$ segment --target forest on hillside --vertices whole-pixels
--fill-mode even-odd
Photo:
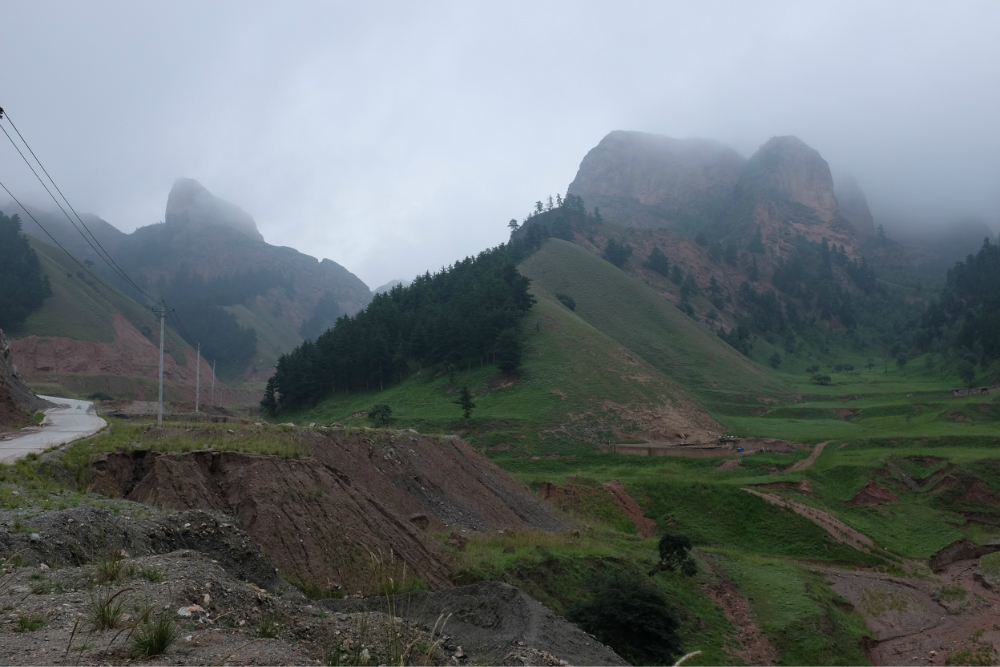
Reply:
[[[0,329],[14,329],[23,323],[28,316],[42,306],[45,298],[53,294],[49,279],[43,272],[36,252],[31,248],[27,239],[21,232],[21,224],[18,215],[8,216],[0,212]]]
[[[330,329],[281,357],[267,385],[261,409],[269,415],[314,405],[334,391],[370,390],[403,380],[413,366],[443,368],[495,364],[505,373],[515,372],[521,363],[522,347],[520,320],[533,304],[528,280],[518,272],[514,263],[544,240],[537,236],[505,244],[460,261],[435,274],[425,273],[406,287],[398,285],[385,293],[377,294],[367,307],[353,316],[341,315]]]

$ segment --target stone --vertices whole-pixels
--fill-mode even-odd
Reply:
[[[409,517],[409,521],[419,528],[423,530],[427,530],[429,526],[429,518],[426,514],[418,513],[419,514],[414,514]]]
[[[503,552],[506,553],[512,554],[516,552],[516,551],[515,547],[511,546],[509,546],[505,548]]]

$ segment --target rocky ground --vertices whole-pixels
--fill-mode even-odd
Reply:
[[[516,665],[625,664],[615,653],[511,586],[488,582],[437,593],[423,592],[397,597],[311,601],[280,578],[257,544],[226,515],[205,511],[165,512],[126,502],[120,515],[88,507],[42,512],[30,518],[10,512],[0,514],[0,661],[6,664],[449,664],[507,664]],[[154,647],[158,629],[172,638],[161,653]]]

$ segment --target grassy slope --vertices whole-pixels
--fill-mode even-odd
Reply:
[[[363,412],[378,402],[391,406],[395,425],[430,432],[463,432],[474,446],[514,450],[519,455],[556,453],[570,456],[594,450],[597,443],[626,437],[633,426],[623,405],[635,410],[654,409],[666,403],[695,407],[685,391],[601,333],[542,290],[534,290],[538,301],[525,319],[526,347],[523,369],[515,384],[508,386],[495,367],[459,369],[453,380],[446,374],[435,376],[428,368],[383,391],[355,392],[330,397],[314,408],[289,417],[298,423],[342,421],[364,423]],[[476,409],[467,423],[455,403],[455,388],[467,384],[474,394]]]
[[[790,393],[788,385],[764,367],[746,358],[667,302],[651,288],[581,247],[565,241],[550,239],[537,253],[523,262],[518,269],[532,280],[535,291],[551,294],[567,294],[575,300],[577,315],[704,400],[714,413],[725,413],[730,402],[744,403],[755,402],[754,396],[786,395]]]
[[[53,292],[40,309],[30,315],[20,328],[10,333],[19,338],[33,335],[60,337],[104,343],[112,343],[114,339],[113,315],[117,312],[157,344],[159,321],[152,312],[116,291],[107,288],[82,271],[77,263],[61,250],[29,237],[29,241],[37,253],[44,272],[49,278]],[[63,393],[68,396],[84,396],[95,391],[103,391],[115,396],[133,393],[128,387],[131,381],[144,382],[142,378],[133,379],[113,377],[74,376],[63,378],[59,383],[36,387],[39,391]],[[165,331],[165,350],[180,365],[187,364],[184,351],[190,348],[169,326]]]
[[[241,326],[255,329],[257,333],[257,353],[252,363],[258,370],[272,368],[276,365],[280,355],[289,352],[302,343],[302,338],[281,322],[276,321],[274,317],[254,304],[248,306],[241,304],[224,308],[233,315]]]

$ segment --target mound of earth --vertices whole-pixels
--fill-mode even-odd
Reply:
[[[645,516],[637,501],[628,494],[623,484],[615,479],[600,486],[592,486],[569,483],[563,486],[547,482],[539,484],[538,496],[552,504],[561,510],[582,519],[588,518],[580,515],[581,508],[609,501],[613,503],[621,513],[635,524],[637,532],[644,538],[656,537],[656,521]],[[579,479],[570,476],[567,482]]]
[[[324,600],[322,605],[331,611],[346,612],[378,611],[395,614],[424,626],[431,626],[440,619],[447,617],[446,630],[461,646],[464,652],[477,655],[494,665],[556,665],[569,663],[575,665],[625,665],[629,664],[609,648],[516,588],[502,582],[482,582],[438,592],[420,591],[390,598],[372,597],[361,599]]]
[[[804,479],[798,482],[788,481],[755,484],[751,485],[755,488],[763,488],[777,490],[789,491],[807,495],[812,493],[813,489],[808,479]]]
[[[900,501],[894,494],[880,486],[875,480],[870,480],[852,499],[847,502],[847,505],[853,507],[875,505]]]
[[[30,423],[30,414],[51,405],[34,395],[26,386],[23,378],[14,362],[12,346],[1,329],[0,332],[0,431],[5,427],[20,426]]]
[[[931,492],[939,495],[942,501],[949,505],[982,506],[1000,507],[1000,499],[988,485],[979,478],[971,475],[956,475],[948,474],[943,477],[931,488]]]
[[[106,454],[93,463],[93,491],[172,509],[210,508],[234,516],[281,571],[313,585],[353,592],[372,590],[372,556],[393,561],[393,567],[405,568],[409,575],[423,578],[433,590],[449,587],[452,549],[433,536],[450,531],[482,531],[526,527],[558,531],[572,524],[458,437],[429,437],[410,432],[328,429],[297,429],[286,432],[312,455],[305,458],[288,458],[223,451],[198,451],[165,455],[146,449]],[[272,427],[250,425],[228,434],[234,439],[251,438]],[[149,446],[172,433],[162,429],[149,429],[138,446]],[[184,430],[185,439],[208,441],[218,437],[218,431]]]
[[[17,517],[9,511],[0,515],[0,557],[9,557],[15,553],[20,562],[31,566],[78,567],[95,563],[114,554],[127,554],[132,557],[166,554],[179,550],[190,549],[206,556],[236,579],[248,581],[277,594],[290,594],[295,590],[281,579],[258,545],[229,517],[216,512],[198,510],[175,513],[148,512],[151,518],[137,518],[126,515],[116,515],[104,510],[83,506],[62,510],[45,512],[16,526]],[[137,505],[135,510],[147,509]]]
[[[44,512],[25,523],[26,534],[0,528],[0,605],[6,612],[0,620],[0,660],[5,664],[186,664],[190,665],[363,664],[466,665],[471,664],[548,665],[583,664],[625,664],[616,654],[513,587],[489,582],[437,594],[422,593],[409,604],[384,599],[351,601],[330,613],[278,578],[259,548],[229,517],[209,512],[166,513],[125,504],[121,515],[84,507]],[[132,639],[146,613],[151,620],[164,619],[179,632],[163,657],[136,656]],[[113,596],[122,603],[120,618],[107,630],[94,627],[95,606]],[[9,527],[16,518],[10,512],[0,514],[0,526]],[[441,612],[452,615],[447,624],[435,624]]]

